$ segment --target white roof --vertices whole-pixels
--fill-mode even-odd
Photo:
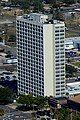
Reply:
[[[74,82],[72,83],[67,83],[67,85],[66,92],[70,94],[69,95],[79,94],[80,92],[80,82]]]

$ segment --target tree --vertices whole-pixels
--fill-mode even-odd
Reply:
[[[33,110],[35,105],[36,105],[40,108],[46,107],[45,108],[49,107],[48,102],[48,97],[38,96],[39,97],[34,97],[30,94],[28,95],[22,95],[18,98],[17,102],[26,106],[34,107],[33,108]],[[38,109],[38,108],[37,107],[37,109]]]
[[[80,0],[77,0],[78,3],[80,3]]]
[[[73,66],[70,65],[66,65],[66,72],[70,74],[72,76],[74,76],[74,73],[77,73],[77,69]]]
[[[24,10],[25,11],[29,11],[30,10],[30,6],[34,6],[34,11],[39,11],[37,12],[42,11],[43,11],[43,5],[42,0],[21,0],[20,2],[22,7]]]
[[[34,97],[34,104],[38,105],[40,108],[43,108],[45,104],[45,98],[42,96],[37,96],[39,97]]]
[[[56,0],[48,0],[49,5],[50,4],[53,4]]]
[[[19,4],[20,0],[9,0],[9,3],[15,4]]]
[[[39,11],[43,11],[43,4],[41,0],[33,0],[34,6],[34,11],[39,12]]]
[[[67,108],[61,108],[60,111],[59,119],[62,120],[69,120],[70,116],[70,110]]]
[[[30,7],[30,2],[32,1],[28,0],[23,0],[22,2],[21,0],[22,9],[23,7],[24,11],[28,10]]]
[[[16,36],[14,35],[10,35],[8,41],[9,42],[16,42]]]
[[[71,4],[75,3],[75,0],[63,0],[61,1],[67,4]]]
[[[80,120],[80,116],[74,116],[73,120]]]
[[[27,95],[21,95],[17,101],[17,102],[21,104],[25,104],[31,106],[33,103],[33,98],[31,94]]]
[[[7,87],[5,88],[0,88],[0,104],[3,104],[12,103],[15,97],[15,95],[12,90]]]

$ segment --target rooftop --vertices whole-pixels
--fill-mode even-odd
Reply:
[[[28,14],[24,14],[23,16],[18,16],[17,19],[22,19],[34,22],[40,23],[53,24],[54,23],[55,24],[59,23],[57,24],[64,24],[64,22],[57,20],[50,19],[48,15],[45,15],[41,13],[32,13]]]
[[[78,95],[77,95],[73,97],[72,97],[69,99],[77,103],[80,103],[80,94]]]
[[[69,95],[75,95],[80,94],[80,81],[76,81],[78,82],[67,83],[66,86],[66,93],[69,93]]]

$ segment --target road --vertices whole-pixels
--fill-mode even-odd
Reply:
[[[13,109],[11,108],[6,105],[0,105],[0,108],[3,108],[4,109],[6,114],[4,116],[0,117],[0,120],[31,120],[31,116],[32,118],[31,113],[33,112],[29,111],[31,112],[25,112],[19,111],[15,109]]]

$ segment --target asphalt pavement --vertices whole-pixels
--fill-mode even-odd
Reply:
[[[15,109],[13,109],[5,105],[0,105],[0,109],[1,108],[5,110],[5,115],[1,117],[0,116],[0,120],[31,120],[32,116],[31,115],[31,111],[29,112],[25,112],[19,111]]]

